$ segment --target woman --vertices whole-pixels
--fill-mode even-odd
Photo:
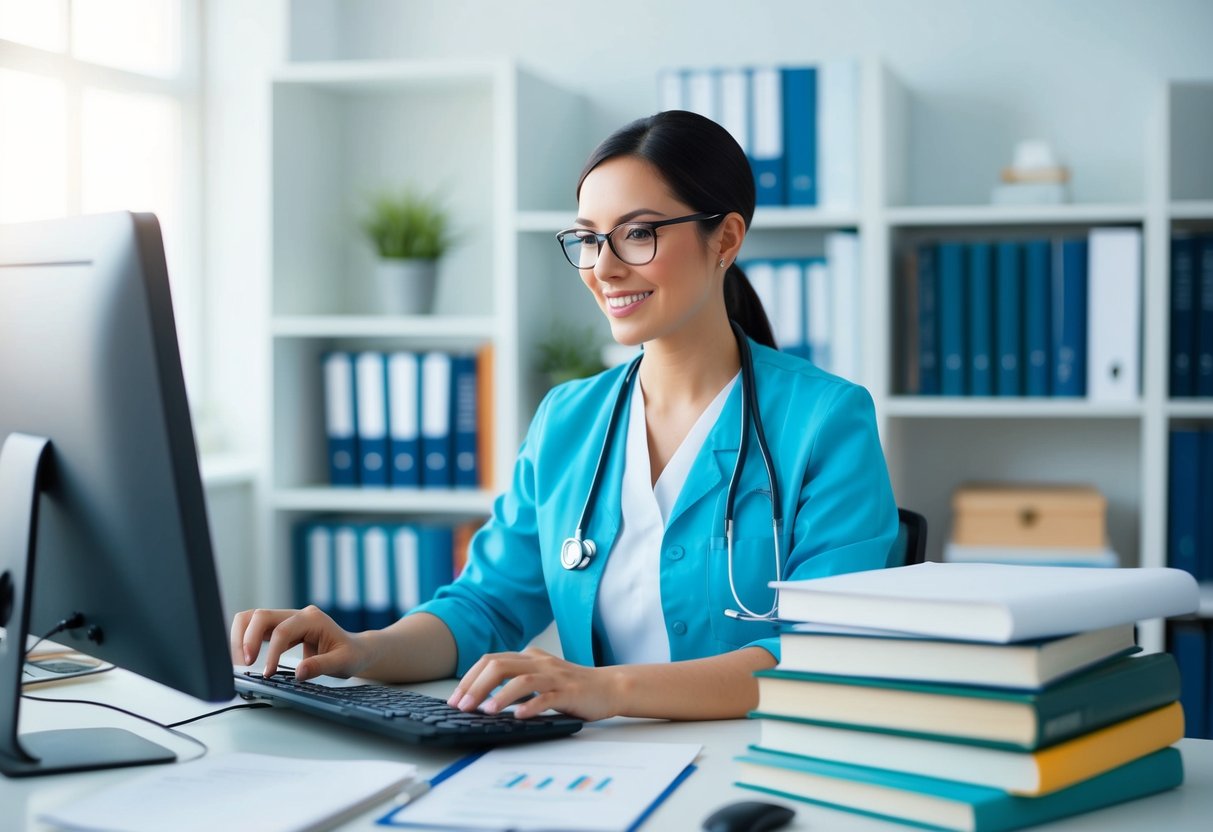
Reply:
[[[735,262],[754,212],[755,190],[747,158],[725,129],[698,115],[673,110],[628,124],[593,152],[579,180],[577,226],[558,235],[562,248],[623,345],[645,345],[641,361],[554,388],[540,404],[519,454],[511,486],[496,502],[492,517],[473,539],[465,573],[434,599],[384,630],[347,634],[320,610],[259,610],[237,614],[232,629],[233,660],[251,665],[267,638],[266,673],[272,673],[283,650],[304,644],[296,677],[357,675],[396,683],[462,676],[449,702],[460,709],[494,712],[532,693],[515,711],[522,718],[553,708],[590,721],[614,715],[685,719],[739,718],[757,704],[756,670],[774,666],[779,653],[769,582],[883,567],[897,530],[897,515],[867,391],[777,350],[760,302]],[[746,426],[748,452],[739,457],[747,384],[741,367],[750,355],[758,415],[770,445],[771,473],[755,447],[758,426]],[[565,659],[523,647],[555,619]],[[732,545],[724,527],[731,490]],[[777,505],[787,523],[772,529]]]

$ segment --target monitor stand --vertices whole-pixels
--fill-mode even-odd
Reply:
[[[38,512],[42,472],[49,454],[50,440],[13,432],[0,448],[0,626],[6,627],[6,636],[0,644],[0,773],[10,777],[43,775],[175,761],[174,752],[125,730],[110,728],[54,730],[18,735],[22,677],[31,609]]]

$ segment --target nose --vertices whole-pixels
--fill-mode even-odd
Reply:
[[[609,242],[604,242],[599,251],[597,260],[592,270],[595,278],[602,282],[609,282],[622,276],[621,272],[626,269],[626,265],[616,255]]]

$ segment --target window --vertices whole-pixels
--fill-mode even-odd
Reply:
[[[0,0],[0,222],[10,223],[116,210],[151,211],[158,216],[163,232],[185,374],[192,398],[198,400],[202,378],[201,200],[199,135],[200,33],[198,0]]]

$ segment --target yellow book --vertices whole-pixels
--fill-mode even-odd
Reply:
[[[1034,753],[846,728],[786,719],[760,718],[760,749],[995,788],[1023,796],[1045,795],[1086,780],[1173,744],[1183,736],[1183,711],[1178,701]]]

